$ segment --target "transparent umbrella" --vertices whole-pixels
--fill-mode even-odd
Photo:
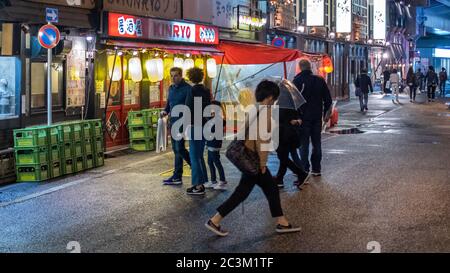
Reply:
[[[306,101],[299,90],[296,87],[293,83],[285,79],[284,79],[278,82],[278,84],[280,88],[280,95],[277,102],[276,103],[280,108],[298,110]]]

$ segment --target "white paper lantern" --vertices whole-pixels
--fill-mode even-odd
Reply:
[[[129,60],[128,64],[129,74],[130,76],[132,81],[137,82],[138,82],[142,81],[143,77],[141,62],[140,58],[138,57],[134,57],[130,59]]]
[[[108,66],[109,78],[110,80],[112,75],[112,81],[120,81],[122,78],[122,68],[121,57],[119,56],[115,57],[114,55],[109,55],[107,60]],[[114,63],[114,59],[116,59],[115,62],[115,66]],[[114,67],[114,73],[113,70],[113,65]]]
[[[146,66],[147,72],[148,77],[151,82],[158,82],[163,80],[164,76],[164,69],[163,60],[159,58],[155,59],[151,59],[146,62]]]
[[[209,78],[213,78],[217,77],[217,64],[215,59],[213,58],[209,58],[207,61],[207,73]]]
[[[184,60],[181,58],[177,58],[179,57],[175,58],[174,59],[174,67],[177,67],[183,69],[184,64]]]
[[[189,58],[184,60],[183,71],[183,76],[186,77],[187,73],[188,70],[195,67],[195,63],[193,59]]]

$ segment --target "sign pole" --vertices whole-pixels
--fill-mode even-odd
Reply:
[[[52,49],[48,49],[48,53],[47,70],[47,112],[48,126],[52,126],[52,70],[51,72],[52,64]]]

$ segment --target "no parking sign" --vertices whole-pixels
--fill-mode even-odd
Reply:
[[[59,43],[60,39],[60,33],[57,27],[51,24],[48,24],[41,27],[38,34],[38,40],[41,46],[47,49],[51,49],[53,48]]]

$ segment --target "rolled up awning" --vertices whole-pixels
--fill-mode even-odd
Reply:
[[[281,48],[263,44],[252,44],[227,41],[221,41],[219,45],[217,46],[218,50],[226,54],[222,57],[215,57],[218,64],[244,65],[259,64],[268,64],[295,61],[303,56],[300,51],[291,49]]]

